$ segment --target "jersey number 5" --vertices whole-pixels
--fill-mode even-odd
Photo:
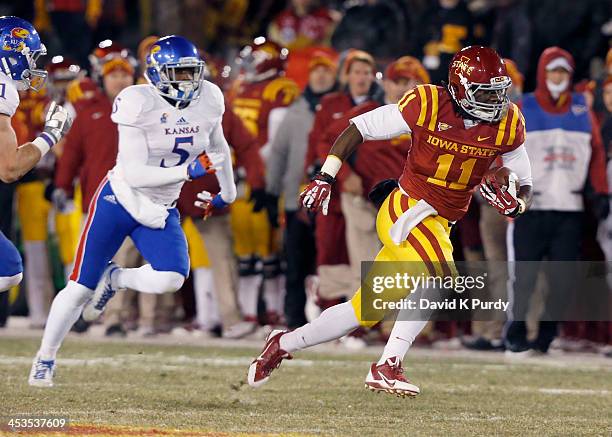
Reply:
[[[193,136],[188,137],[179,137],[175,138],[175,143],[172,152],[179,155],[179,160],[177,164],[171,165],[167,165],[164,158],[161,162],[159,166],[166,168],[168,167],[179,166],[186,162],[190,155],[189,151],[185,150],[180,147],[182,145],[188,145],[193,146]]]
[[[472,174],[476,159],[474,158],[463,161],[460,166],[461,172],[459,179],[455,182],[447,182],[446,179],[450,170],[451,165],[454,159],[454,155],[450,154],[442,154],[444,155],[439,155],[437,160],[438,166],[433,177],[428,177],[427,182],[440,186],[449,188],[455,190],[464,190],[467,188],[467,184]]]

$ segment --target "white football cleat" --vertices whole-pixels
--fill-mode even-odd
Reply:
[[[115,263],[111,262],[106,268],[95,290],[92,298],[85,306],[82,313],[82,318],[88,322],[92,322],[98,319],[104,311],[105,308],[108,302],[115,294],[117,290],[112,287],[111,275],[119,268]]]
[[[420,393],[420,389],[404,376],[404,371],[401,365],[401,360],[397,357],[393,357],[386,360],[385,364],[379,365],[373,363],[367,376],[365,382],[365,387],[370,390],[376,392],[384,392],[397,395],[399,397],[406,397],[404,396],[414,397]]]
[[[41,360],[37,354],[34,360],[32,366],[29,377],[28,382],[30,386],[43,387],[53,387],[53,377],[55,373],[55,360]]]
[[[280,338],[289,331],[277,330],[273,330],[269,335],[265,343],[262,351],[260,355],[254,359],[249,367],[247,376],[248,384],[252,387],[256,388],[266,383],[269,378],[272,371],[279,367],[283,359],[292,359],[292,355],[280,348]]]

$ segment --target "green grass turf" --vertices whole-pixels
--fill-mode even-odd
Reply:
[[[457,359],[419,357],[411,359],[406,373],[423,391],[416,399],[401,399],[385,394],[374,394],[364,389],[363,381],[373,354],[300,353],[294,361],[284,363],[264,387],[254,390],[245,385],[247,367],[255,349],[91,342],[84,340],[68,340],[60,353],[56,385],[53,389],[30,388],[27,384],[27,374],[39,341],[34,339],[0,338],[0,415],[28,414],[67,415],[72,422],[101,425],[191,429],[237,433],[243,432],[354,435],[448,435],[612,435],[612,369],[599,366],[570,367]]]

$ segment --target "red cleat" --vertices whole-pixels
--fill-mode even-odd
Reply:
[[[281,349],[279,341],[282,336],[289,331],[273,330],[268,336],[262,352],[251,364],[248,371],[248,384],[253,387],[258,387],[264,384],[269,378],[272,371],[279,367],[283,359],[292,359],[293,357],[287,352]]]
[[[394,357],[386,360],[385,364],[379,365],[373,363],[367,376],[365,382],[365,387],[370,390],[376,392],[384,392],[396,395],[400,397],[408,396],[413,397],[420,393],[420,389],[405,377],[403,369],[399,357]]]

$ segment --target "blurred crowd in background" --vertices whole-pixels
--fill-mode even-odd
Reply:
[[[297,203],[301,186],[318,168],[334,141],[353,117],[384,104],[396,103],[406,91],[421,83],[443,84],[451,57],[461,48],[473,44],[491,45],[505,58],[513,84],[510,99],[520,104],[524,93],[543,92],[543,71],[564,70],[571,82],[568,89],[593,112],[591,164],[579,190],[585,201],[555,240],[570,241],[575,250],[549,244],[537,259],[612,260],[612,223],[608,223],[609,202],[606,163],[612,156],[612,1],[606,0],[361,0],[260,0],[38,0],[30,1],[0,1],[0,15],[17,15],[34,23],[50,53],[44,61],[50,78],[44,91],[25,92],[13,123],[21,144],[38,134],[49,101],[67,102],[76,120],[66,139],[39,166],[16,184],[0,184],[0,229],[17,244],[24,258],[25,278],[20,287],[0,295],[0,327],[13,315],[28,315],[31,328],[43,328],[52,298],[70,277],[80,233],[94,190],[116,160],[118,131],[110,118],[113,98],[126,86],[146,82],[142,75],[146,54],[160,35],[179,34],[197,43],[207,64],[208,78],[226,92],[225,135],[234,151],[239,198],[231,207],[204,221],[193,203],[197,192],[218,190],[214,176],[185,184],[179,203],[191,257],[191,276],[179,293],[159,295],[124,291],[111,301],[102,321],[107,336],[124,336],[132,330],[147,337],[167,333],[235,338],[263,336],[271,326],[299,327],[324,308],[349,298],[359,286],[361,261],[372,260],[380,247],[375,230],[376,209],[367,194],[379,180],[399,177],[410,146],[410,136],[364,144],[339,173],[328,216],[307,214]],[[509,222],[476,196],[467,215],[454,226],[455,259],[505,261],[510,251],[506,237]],[[437,347],[503,350],[503,322],[435,322],[416,341]],[[612,344],[612,322],[565,322],[552,346],[568,350],[599,351]],[[383,340],[390,329],[384,323],[370,331],[359,331],[342,340],[346,347],[357,348]],[[136,267],[145,262],[127,239],[115,260],[123,266]],[[561,47],[568,64],[549,66],[540,59],[547,47]],[[560,218],[542,207],[535,231],[556,227]],[[572,150],[551,152],[550,160],[572,161]],[[529,315],[529,335],[537,336],[538,314]],[[89,324],[79,320],[73,330],[86,333]],[[490,280],[505,288],[506,272]],[[549,287],[544,279],[536,289],[545,296]]]

